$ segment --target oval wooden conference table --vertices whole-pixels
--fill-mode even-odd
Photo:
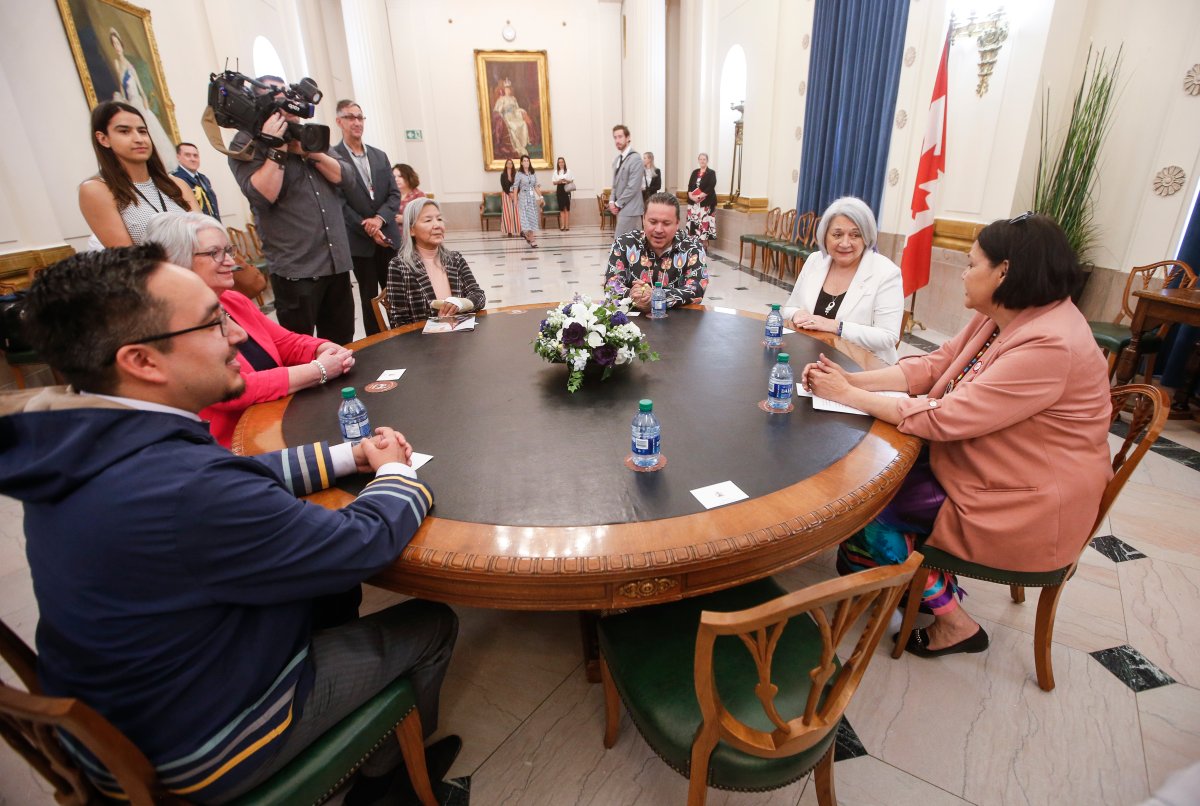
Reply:
[[[419,323],[355,342],[356,366],[349,375],[292,397],[254,406],[243,415],[234,438],[234,451],[251,455],[320,439],[340,442],[337,420],[341,386],[354,384],[368,408],[372,424],[396,427],[417,450],[435,456],[419,473],[435,492],[435,507],[401,557],[370,583],[399,592],[449,603],[503,609],[588,610],[632,607],[701,594],[766,576],[802,562],[847,537],[874,517],[890,499],[918,454],[922,442],[870,417],[814,411],[808,398],[799,398],[790,414],[768,414],[758,408],[776,352],[762,346],[762,315],[673,308],[666,320],[635,319],[662,360],[621,367],[607,382],[588,377],[578,393],[566,392],[567,367],[544,363],[531,348],[546,308],[544,304],[486,311],[472,332],[421,334]],[[630,449],[630,424],[640,398],[652,398],[662,425],[663,470],[651,473],[632,472],[622,463]],[[865,351],[842,340],[789,333],[783,340],[797,371],[823,351],[847,367],[876,361]],[[690,490],[731,479],[750,499],[706,511]],[[368,479],[359,475],[310,498],[330,508],[346,505]],[[362,391],[386,369],[407,369],[393,390],[375,394]]]

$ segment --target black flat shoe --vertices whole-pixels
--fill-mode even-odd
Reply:
[[[420,804],[403,762],[381,778],[359,778],[344,800],[345,806],[374,806]],[[462,739],[456,735],[448,735],[424,748],[427,772],[432,786],[435,790],[443,780],[462,748]]]
[[[977,653],[985,651],[989,645],[989,638],[984,628],[980,627],[973,635],[955,644],[939,649],[928,649],[929,639],[927,631],[923,628],[917,628],[912,631],[906,644],[905,650],[920,657],[935,657],[959,653]],[[899,634],[892,636],[898,641]]]

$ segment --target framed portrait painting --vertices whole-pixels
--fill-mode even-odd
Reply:
[[[174,145],[180,138],[148,11],[121,0],[56,0],[90,110],[103,101],[117,100],[126,102],[141,110],[158,154],[168,164],[174,162]]]
[[[521,156],[529,156],[534,169],[550,169],[554,163],[552,144],[547,51],[490,51],[474,50],[485,170],[501,171],[507,158],[518,162]]]

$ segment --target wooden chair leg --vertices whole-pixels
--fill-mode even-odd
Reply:
[[[694,742],[692,748],[689,769],[689,785],[687,806],[704,806],[707,794],[707,773],[710,757],[718,742],[719,734],[716,725],[704,724]]]
[[[1012,584],[1010,587],[1010,593],[1013,603],[1025,603],[1025,588],[1021,585]]]
[[[928,570],[923,565],[914,575],[908,589],[902,623],[892,653],[894,659],[900,658],[903,653],[910,634],[913,628],[928,576]]]
[[[606,749],[612,748],[618,738],[621,702],[608,666],[602,654],[600,660],[601,673],[605,702],[605,730],[603,742]]]
[[[744,251],[745,241],[740,241],[739,246],[739,253],[738,268],[741,268],[743,257]]]
[[[750,260],[750,270],[753,270],[755,267],[758,248],[758,244],[752,244],[752,248]]]
[[[1063,584],[1043,588],[1039,596],[1035,623],[1034,646],[1035,667],[1039,686],[1043,691],[1052,691],[1055,686],[1051,657],[1051,650],[1055,616]]]
[[[1115,371],[1118,358],[1120,351],[1104,351],[1106,352],[1108,367],[1108,377],[1112,379]]]
[[[9,367],[17,388],[23,390],[27,388],[25,377],[23,370],[17,365],[10,364]]]
[[[833,770],[836,741],[815,768],[814,776],[816,787],[817,799],[819,806],[837,806]]]
[[[434,795],[428,773],[425,757],[423,733],[418,711],[414,707],[395,730],[400,743],[404,763],[415,792],[423,806],[438,806],[438,800]]]

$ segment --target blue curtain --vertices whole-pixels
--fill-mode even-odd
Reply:
[[[832,200],[845,195],[858,196],[879,214],[902,62],[909,0],[816,0],[799,184],[796,208],[800,214],[813,210],[818,216]],[[925,107],[909,113],[913,125],[924,126]]]

